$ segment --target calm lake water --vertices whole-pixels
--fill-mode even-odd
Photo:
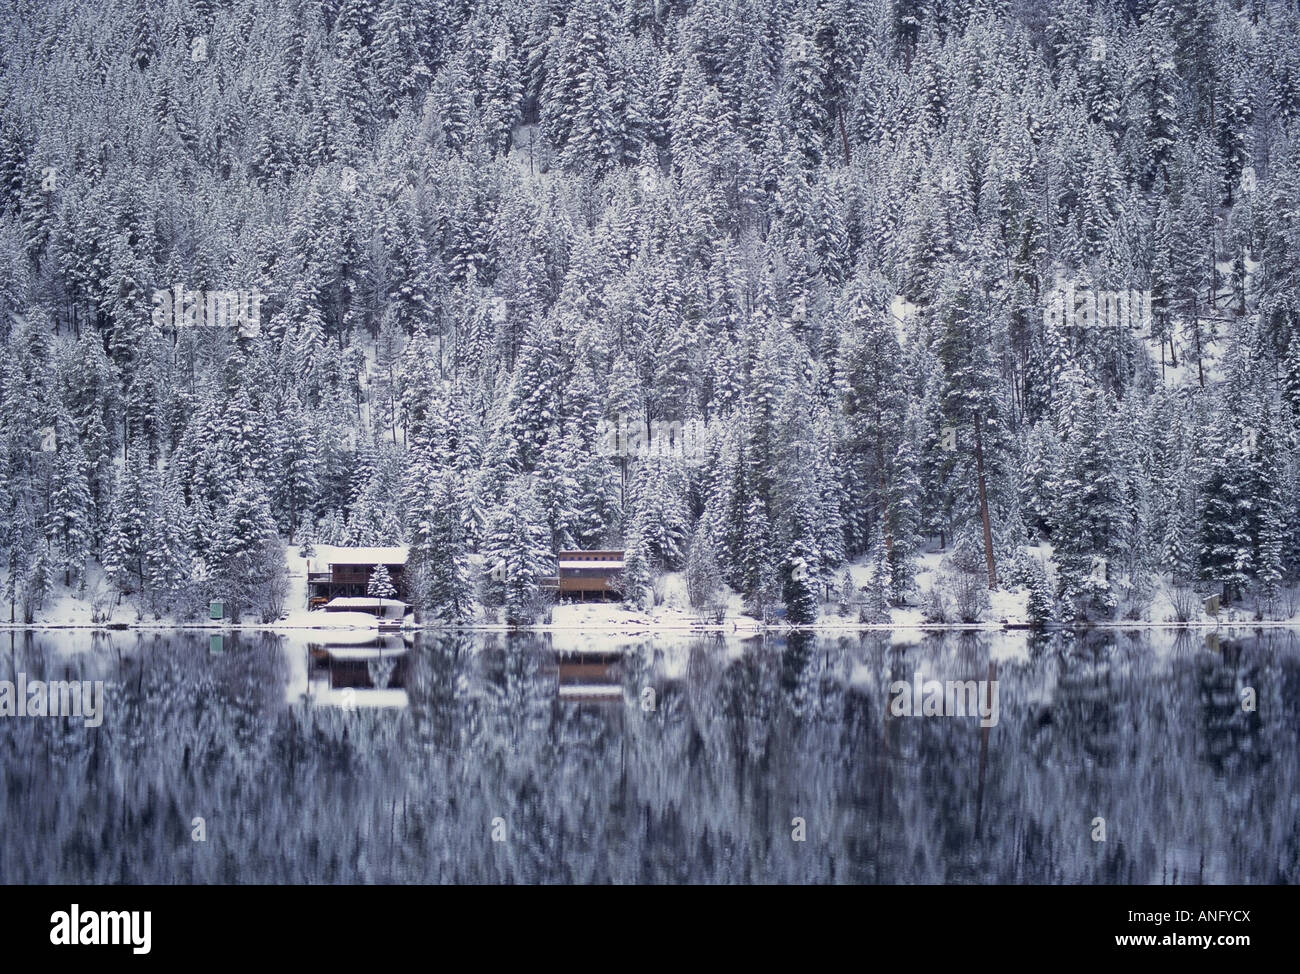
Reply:
[[[1202,633],[1145,631],[1032,637],[1022,633],[862,634],[811,637],[598,639],[568,645],[571,636],[471,634],[331,645],[269,634],[12,633],[0,635],[0,680],[104,680],[104,723],[90,729],[81,718],[0,717],[0,883],[778,882],[903,883],[1293,883],[1300,881],[1300,641],[1288,630],[1210,637]],[[982,700],[997,694],[997,723],[982,728],[979,716],[893,716],[896,682],[988,680]]]

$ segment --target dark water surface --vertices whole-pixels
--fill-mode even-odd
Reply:
[[[1015,633],[869,634],[829,637],[699,638],[587,641],[610,655],[571,655],[544,635],[465,634],[347,647],[273,635],[26,633],[0,635],[0,680],[104,680],[104,723],[89,729],[80,718],[0,717],[0,883],[682,882],[1009,883],[1294,883],[1300,880],[1300,644],[1289,630],[1241,634],[1239,638],[1144,630],[1032,638]],[[891,717],[891,684],[921,679],[997,681],[998,722],[983,729],[977,716]]]

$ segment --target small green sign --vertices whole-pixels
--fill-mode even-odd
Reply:
[[[210,601],[210,619],[219,620],[224,618],[224,603],[220,601]]]

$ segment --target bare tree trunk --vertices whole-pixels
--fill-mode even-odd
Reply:
[[[1199,385],[1203,390],[1205,385],[1205,380],[1203,368],[1199,314],[1199,311],[1194,305],[1193,310],[1193,322],[1195,350],[1197,362]]]
[[[881,513],[881,527],[886,556],[892,560],[893,548],[893,538],[889,523],[888,479],[884,461],[884,446],[881,440],[877,438],[877,458],[879,474],[879,478]]]
[[[981,421],[980,413],[976,411],[974,415],[975,439],[975,450],[979,503],[983,530],[987,570],[990,590],[996,589],[998,585],[994,557],[983,460]]]

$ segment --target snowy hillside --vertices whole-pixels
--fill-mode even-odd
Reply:
[[[601,628],[1218,622],[1294,619],[1300,599],[1300,132],[1299,20],[1281,4],[1150,0],[975,3],[720,0],[504,2],[424,0],[237,0],[161,3],[58,0],[5,6],[0,24],[0,579],[14,624],[202,623],[213,600],[247,625],[311,625],[304,556],[313,547],[408,546],[406,592],[419,623]],[[624,551],[619,605],[555,605],[557,551]]]

